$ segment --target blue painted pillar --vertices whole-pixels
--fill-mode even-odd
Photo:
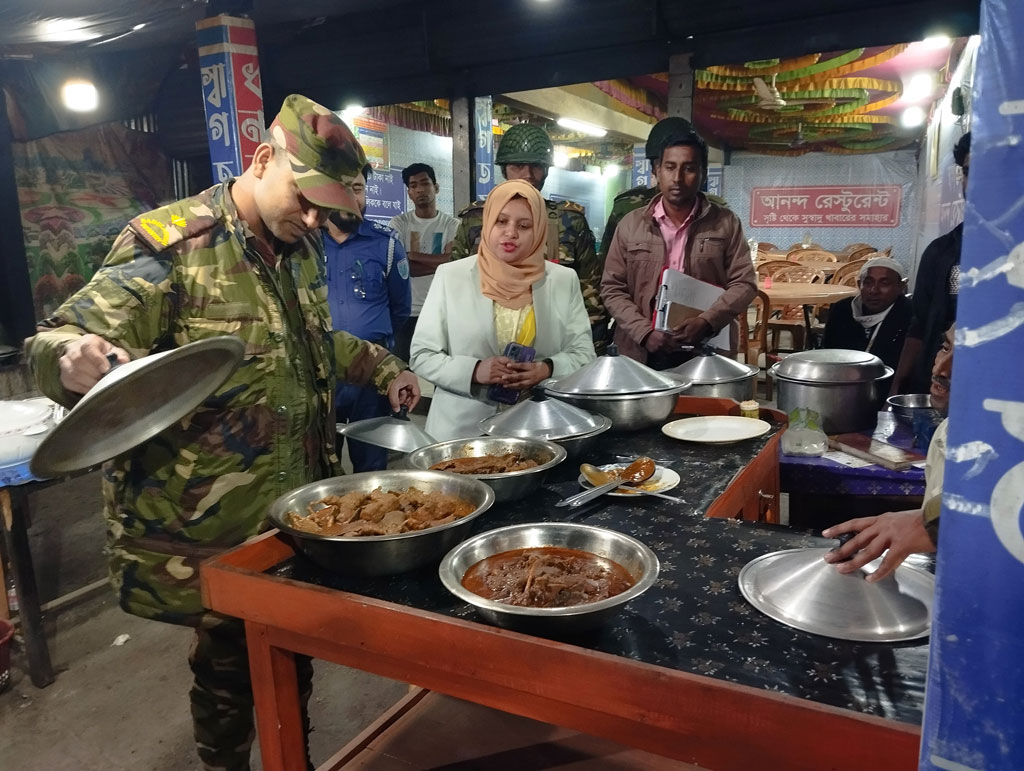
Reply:
[[[1024,769],[1024,537],[1020,515],[1024,499],[1024,3],[1019,0],[981,0],[981,41],[973,94],[972,141],[951,398],[950,429],[939,543],[935,621],[933,625],[920,769],[952,771]]]

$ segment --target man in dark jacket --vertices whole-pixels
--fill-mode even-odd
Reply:
[[[932,241],[922,255],[912,296],[914,315],[892,383],[891,393],[926,393],[929,389],[931,364],[942,344],[944,332],[955,320],[959,281],[959,270],[963,228],[962,222],[948,233]],[[953,151],[954,161],[962,170],[962,182],[965,199],[970,161],[970,131],[956,143]]]
[[[859,294],[833,304],[830,309],[824,332],[823,347],[867,351],[879,357],[888,366],[896,369],[913,313],[911,303],[905,296],[906,274],[901,264],[889,258],[874,258],[865,263],[858,276]]]

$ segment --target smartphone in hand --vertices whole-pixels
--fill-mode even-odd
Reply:
[[[536,352],[533,347],[523,345],[513,342],[509,342],[502,355],[514,362],[533,362]],[[516,404],[521,394],[521,391],[505,387],[494,383],[488,389],[487,395],[490,400],[505,404]]]

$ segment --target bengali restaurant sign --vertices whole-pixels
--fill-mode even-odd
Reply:
[[[753,188],[751,195],[750,225],[766,227],[898,227],[900,220],[902,192],[900,185],[884,186],[760,187]]]

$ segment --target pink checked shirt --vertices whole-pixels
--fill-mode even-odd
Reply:
[[[676,226],[666,213],[663,205],[663,201],[660,197],[654,208],[654,217],[658,224],[666,246],[666,266],[684,273],[684,261],[685,249],[688,238],[688,230],[698,209],[699,197],[695,201],[689,214],[681,225]]]

